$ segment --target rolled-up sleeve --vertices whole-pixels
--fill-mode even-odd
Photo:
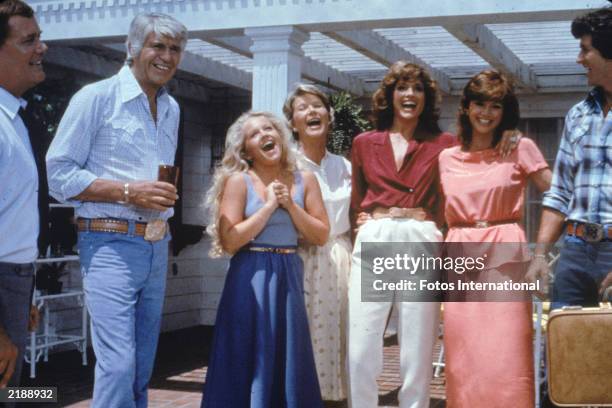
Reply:
[[[98,177],[84,168],[88,158],[95,135],[99,126],[98,101],[91,88],[85,87],[72,98],[66,111],[61,120],[56,134],[46,156],[46,162],[50,194],[60,202],[69,202],[76,206],[80,206],[80,201],[72,199],[89,187]]]
[[[572,122],[568,113],[565,120],[565,123],[558,152],[555,163],[551,186],[550,190],[544,193],[542,205],[568,215],[571,201],[574,189],[574,178],[575,166],[572,147],[570,142]]]

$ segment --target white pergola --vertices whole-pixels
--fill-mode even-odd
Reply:
[[[186,54],[180,66],[180,80],[175,82],[175,93],[190,98],[207,101],[209,88],[216,84],[251,92],[253,108],[280,112],[286,93],[298,81],[309,81],[334,90],[346,90],[357,96],[369,95],[377,86],[390,64],[400,59],[416,62],[428,68],[446,95],[457,95],[469,77],[483,69],[494,67],[513,77],[521,93],[535,106],[565,98],[573,92],[584,93],[587,86],[583,68],[575,63],[579,43],[570,35],[570,22],[575,16],[606,4],[604,0],[519,0],[509,1],[487,0],[252,0],[29,0],[35,10],[46,41],[53,43],[47,59],[53,63],[94,73],[117,68],[120,63],[105,57],[125,50],[121,45],[133,16],[144,11],[155,11],[170,14],[185,24],[191,33]]]

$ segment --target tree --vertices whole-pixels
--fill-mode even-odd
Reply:
[[[331,104],[334,110],[334,121],[333,128],[328,139],[327,147],[330,152],[344,156],[349,156],[353,138],[360,133],[372,129],[372,125],[364,116],[362,107],[356,103],[351,95],[346,92],[341,92],[330,96]]]

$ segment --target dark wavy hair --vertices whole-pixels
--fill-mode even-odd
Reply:
[[[485,70],[474,76],[470,79],[464,88],[462,95],[458,112],[458,137],[464,149],[468,149],[471,146],[473,129],[468,114],[470,102],[475,101],[495,101],[501,103],[503,107],[502,119],[495,131],[491,147],[495,147],[501,139],[503,132],[506,130],[516,129],[520,118],[519,105],[512,83],[506,76],[499,72],[494,70]]]
[[[18,0],[5,0],[0,2],[0,47],[3,46],[10,33],[9,21],[12,16],[19,16],[27,18],[32,18],[34,15],[33,9],[29,5],[22,1]]]
[[[604,58],[608,59],[612,59],[612,7],[606,7],[575,18],[572,23],[571,28],[571,33],[577,40],[586,35],[591,35],[592,41],[592,46],[599,51]]]
[[[416,132],[415,137],[417,140],[435,136],[441,132],[438,121],[440,115],[438,105],[440,98],[437,84],[426,70],[419,65],[402,61],[398,61],[391,66],[372,98],[373,114],[373,120],[378,130],[386,130],[390,129],[393,123],[394,116],[393,99],[393,93],[398,82],[403,81],[421,81],[424,87],[425,97],[425,105],[423,111],[419,117],[417,129],[422,132]]]

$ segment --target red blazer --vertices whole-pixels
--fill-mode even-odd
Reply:
[[[369,212],[378,207],[396,207],[409,208],[422,207],[428,214],[428,219],[435,221],[440,226],[443,222],[443,198],[439,184],[438,155],[444,149],[457,144],[456,138],[449,133],[442,133],[430,139],[421,142],[414,140],[410,141],[403,163],[399,171],[396,168],[391,143],[387,131],[370,131],[358,135],[353,142],[351,159],[352,164],[351,220],[354,228],[357,214],[362,211]]]

